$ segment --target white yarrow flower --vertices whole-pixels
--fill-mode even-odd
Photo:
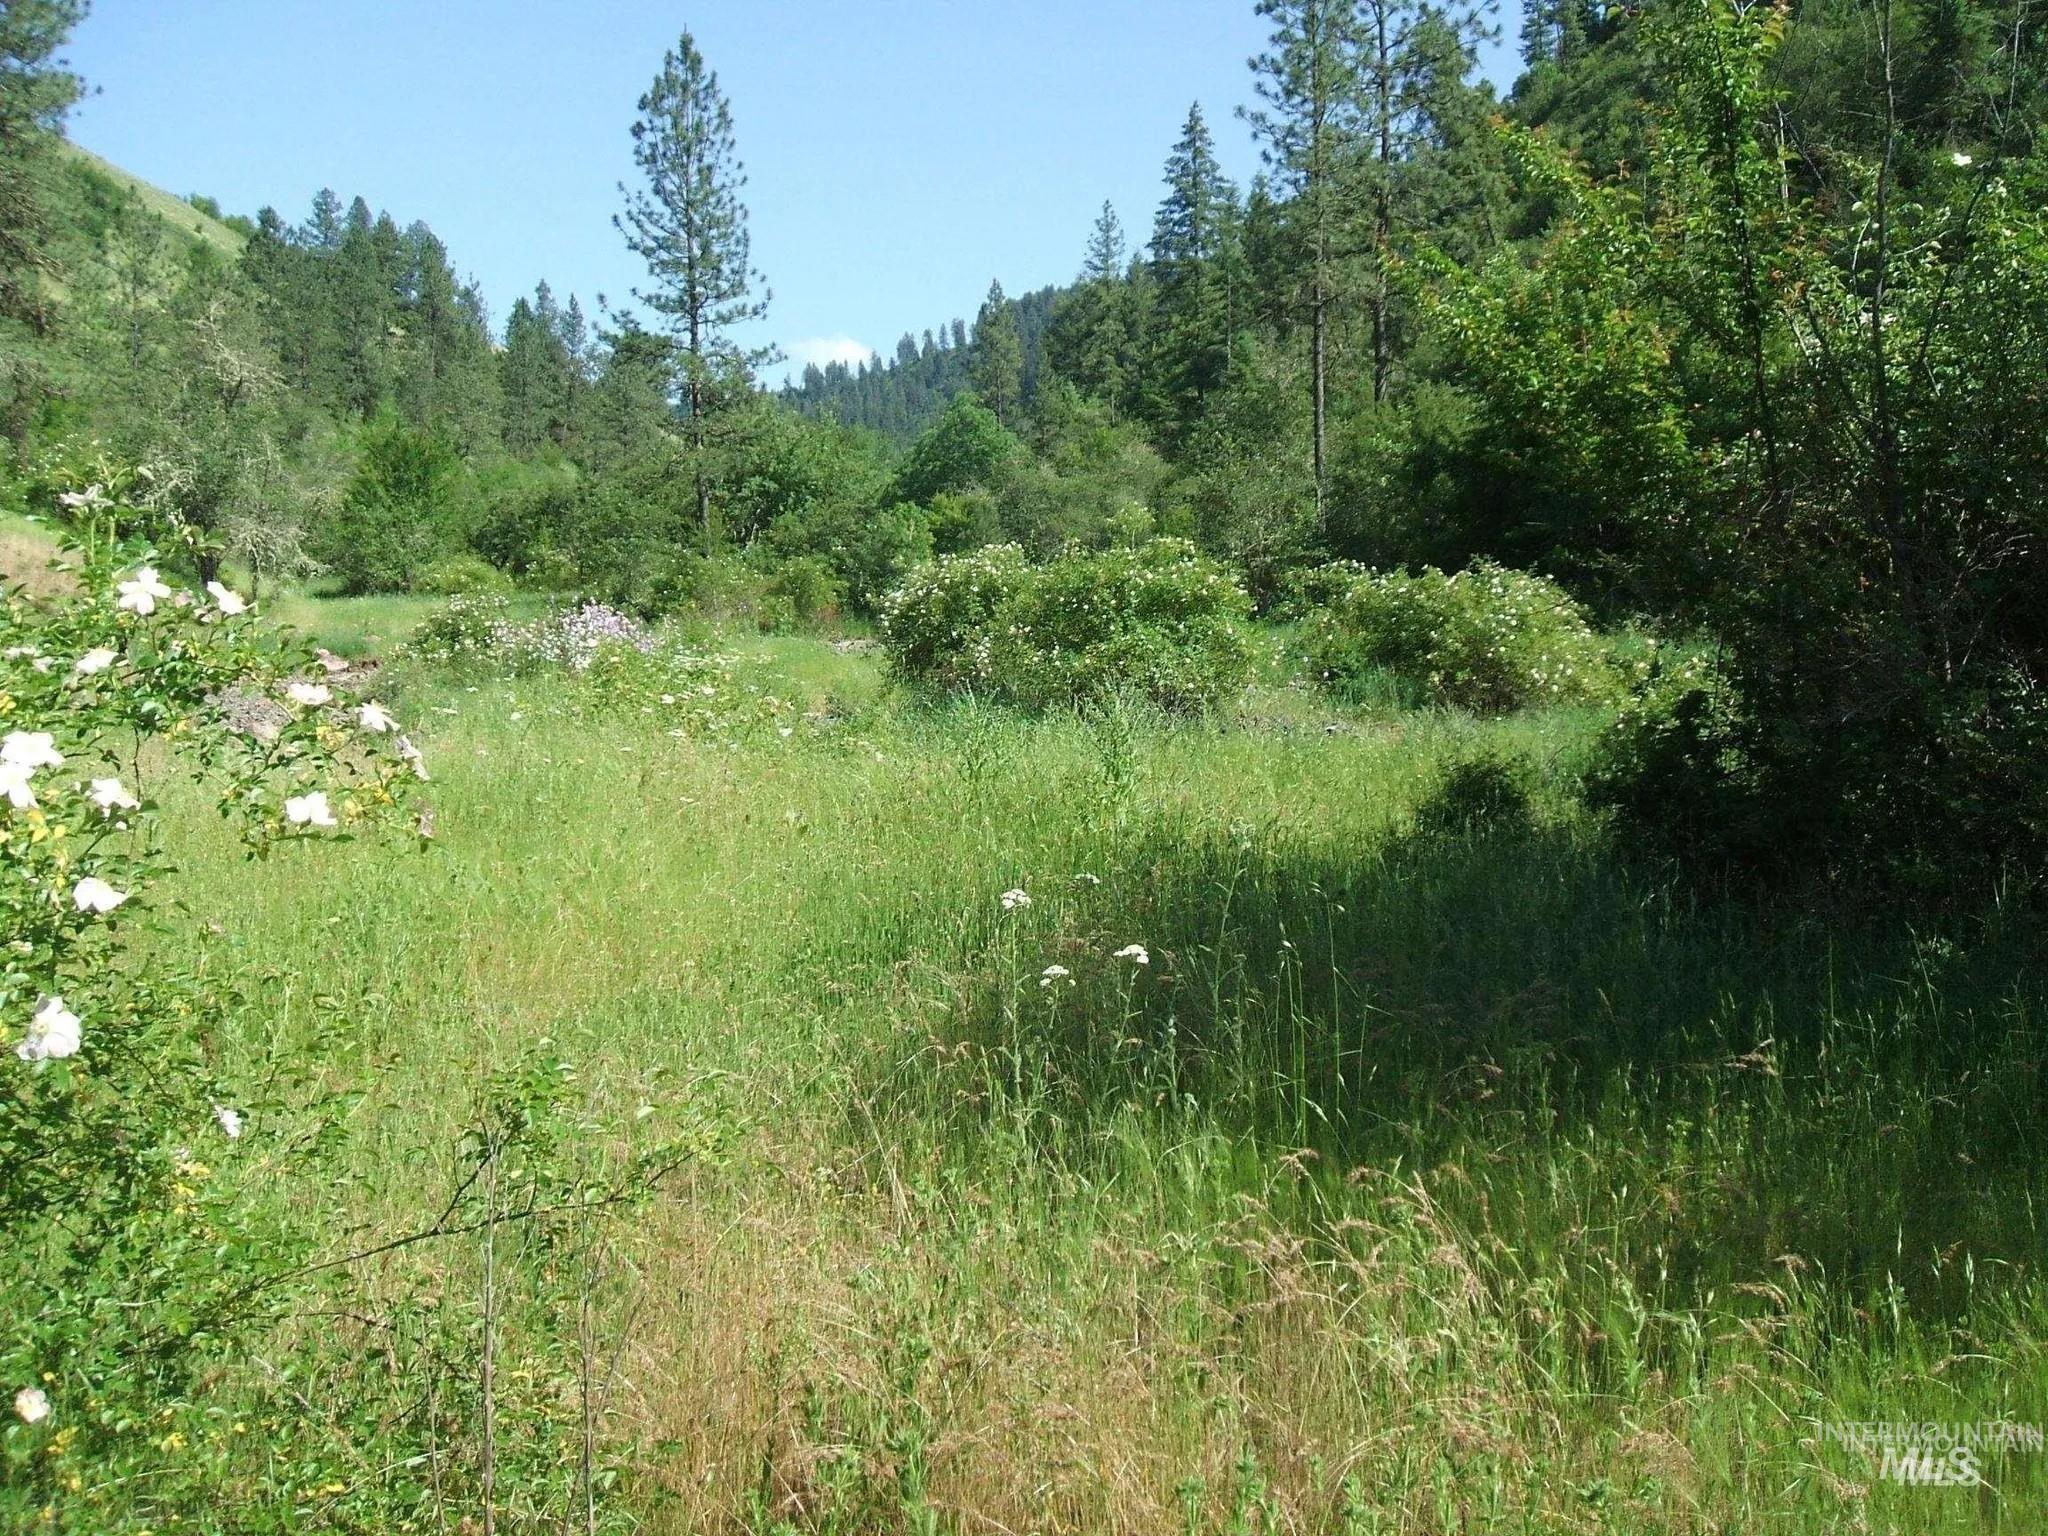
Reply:
[[[96,778],[91,781],[90,799],[99,809],[110,813],[117,809],[136,809],[140,802],[127,791],[118,778]]]
[[[317,707],[327,704],[332,698],[332,690],[322,684],[294,681],[286,689],[287,696],[294,703],[303,707]]]
[[[375,733],[390,732],[396,730],[396,721],[383,706],[374,700],[361,705],[357,711],[358,722],[362,729]]]
[[[236,1110],[228,1106],[214,1105],[214,1116],[223,1134],[230,1139],[238,1139],[243,1129],[243,1116]]]
[[[326,793],[315,791],[302,796],[286,798],[283,808],[286,819],[290,824],[317,827],[334,827],[338,824],[330,808]]]
[[[1148,950],[1142,944],[1132,943],[1115,952],[1113,958],[1128,960],[1137,965],[1148,966],[1150,958]]]
[[[88,651],[75,662],[73,668],[74,672],[84,676],[91,676],[111,666],[118,659],[118,653],[113,648],[99,647]]]
[[[82,1041],[79,1017],[65,1006],[62,997],[46,995],[40,999],[24,1039],[16,1046],[16,1055],[25,1062],[32,1063],[69,1057],[77,1053]]]
[[[1020,888],[1014,888],[1001,893],[1000,900],[1002,909],[1007,912],[1027,908],[1031,905],[1031,898],[1027,891]]]
[[[1067,967],[1057,964],[1046,966],[1041,973],[1040,984],[1041,988],[1052,987],[1055,983],[1068,979],[1071,974]]]
[[[48,1417],[51,1411],[48,1397],[42,1389],[35,1387],[25,1387],[16,1393],[13,1401],[14,1411],[24,1423],[33,1425]]]
[[[206,590],[213,599],[221,614],[230,617],[246,613],[248,604],[245,599],[216,579],[206,584]]]
[[[118,908],[128,899],[128,894],[118,890],[99,877],[89,876],[79,880],[74,886],[72,894],[73,904],[78,911],[104,915]]]
[[[161,580],[158,573],[153,567],[145,565],[139,568],[131,579],[117,584],[118,607],[142,615],[153,614],[158,601],[170,598],[173,594],[172,589]]]
[[[61,766],[65,758],[55,749],[52,733],[16,731],[8,734],[0,746],[0,761],[32,770],[37,768]]]

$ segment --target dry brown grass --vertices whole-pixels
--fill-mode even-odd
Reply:
[[[75,580],[67,573],[50,568],[57,544],[48,531],[16,518],[0,518],[0,583],[21,588],[29,597],[38,598],[72,593],[77,590]]]

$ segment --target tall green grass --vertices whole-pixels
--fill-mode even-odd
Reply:
[[[886,693],[869,658],[779,639],[736,643],[746,670],[811,713],[793,733],[696,740],[576,714],[560,681],[450,686],[391,677],[434,769],[435,844],[323,850],[247,866],[195,810],[174,842],[188,914],[166,937],[254,978],[246,1028],[274,1041],[346,1039],[325,1069],[361,1092],[347,1129],[358,1174],[320,1219],[391,1224],[435,1203],[478,1075],[544,1035],[602,1080],[678,1074],[734,1132],[726,1158],[693,1170],[638,1233],[622,1428],[640,1437],[625,1500],[653,1531],[2030,1531],[2042,1528],[2048,1461],[2020,1452],[1990,1461],[1981,1490],[1899,1487],[1825,1434],[1834,1420],[2048,1420],[2043,1038],[2036,924],[2018,905],[1941,926],[1708,900],[1616,859],[1564,792],[1591,722],[1562,714],[1480,726],[1448,716],[1357,717],[1278,697],[1241,722],[1167,724],[1127,708],[1036,722],[973,706],[920,711]],[[1540,788],[1528,822],[1423,836],[1414,817],[1453,761],[1485,749],[1526,759]]]

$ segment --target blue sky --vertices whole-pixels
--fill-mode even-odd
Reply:
[[[436,229],[462,272],[480,280],[496,321],[543,277],[561,294],[623,301],[641,273],[610,223],[632,169],[628,124],[666,49],[687,26],[726,89],[746,170],[755,259],[775,297],[755,340],[778,343],[795,363],[892,349],[898,336],[975,312],[992,276],[1013,292],[1071,279],[1099,204],[1112,200],[1134,244],[1149,232],[1162,163],[1192,100],[1202,101],[1228,172],[1246,182],[1259,160],[1235,108],[1252,97],[1246,60],[1264,41],[1251,0],[851,0],[699,0],[691,5],[632,0],[97,0],[69,55],[97,92],[77,108],[70,133],[82,145],[174,193],[206,192],[234,212],[274,205],[296,222],[322,185]]]

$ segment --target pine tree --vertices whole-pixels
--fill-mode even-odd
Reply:
[[[1370,296],[1374,401],[1385,399],[1391,384],[1393,337],[1391,271],[1396,253],[1398,184],[1404,169],[1420,148],[1443,139],[1445,123],[1465,105],[1480,43],[1495,36],[1487,18],[1492,0],[1439,4],[1429,0],[1358,0],[1365,137],[1369,147],[1372,272]]]
[[[1263,143],[1266,160],[1293,193],[1294,212],[1305,230],[1306,286],[1310,326],[1313,472],[1318,525],[1323,523],[1327,496],[1327,444],[1330,310],[1335,294],[1344,209],[1338,179],[1358,135],[1361,91],[1357,0],[1261,0],[1256,11],[1273,24],[1269,51],[1252,60],[1257,90],[1266,106],[1243,114]],[[1375,399],[1385,392],[1381,358],[1385,329],[1382,309],[1374,309]]]
[[[730,110],[717,81],[687,31],[664,59],[661,73],[639,101],[632,132],[635,160],[647,183],[637,192],[621,186],[627,207],[615,220],[631,250],[648,264],[650,286],[634,294],[666,323],[681,372],[681,401],[693,450],[697,506],[707,550],[715,545],[706,446],[713,418],[749,387],[751,371],[772,358],[772,350],[748,352],[731,335],[734,327],[765,316],[769,295],[753,296],[761,278],[751,267],[747,213],[738,196],[746,178],[736,155]]]
[[[1136,372],[1131,307],[1123,231],[1112,206],[1106,201],[1090,234],[1079,283],[1057,300],[1045,337],[1046,360],[1051,369],[1085,395],[1120,409],[1129,409]]]
[[[992,284],[976,321],[969,378],[982,403],[1007,427],[1015,427],[1020,415],[1023,401],[1023,349],[1016,318],[998,280]]]
[[[1168,441],[1179,442],[1199,416],[1205,401],[1228,377],[1231,342],[1228,295],[1222,263],[1228,236],[1235,223],[1236,190],[1222,174],[1199,103],[1193,105],[1166,166],[1167,193],[1156,215],[1149,268],[1153,286],[1149,414]]]
[[[0,8],[0,317],[24,322],[39,331],[46,321],[40,277],[47,265],[47,227],[41,186],[49,149],[65,114],[81,93],[81,82],[55,56],[85,11],[81,0],[14,0]]]
[[[1105,200],[1091,233],[1081,276],[1083,283],[1120,279],[1124,274],[1126,258],[1125,238],[1121,224],[1111,203]]]

